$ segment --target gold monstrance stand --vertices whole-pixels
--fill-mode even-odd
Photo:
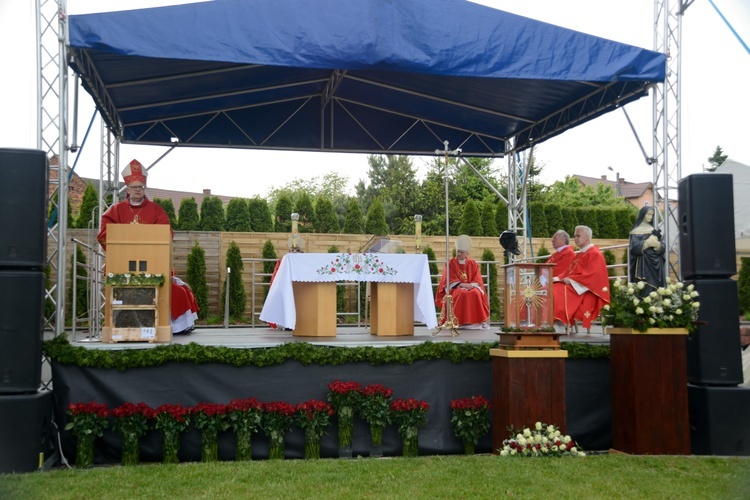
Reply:
[[[449,221],[448,160],[448,156],[451,155],[457,156],[461,154],[461,149],[449,150],[447,139],[444,143],[444,151],[438,150],[434,151],[438,155],[442,153],[444,155],[445,165],[444,180],[445,178],[445,203],[446,255],[445,259],[446,287],[446,292],[438,321],[438,326],[432,335],[435,335],[444,329],[449,329],[452,336],[458,336],[458,321],[453,311],[452,298],[450,291],[450,271],[449,267],[450,255],[450,242]]]

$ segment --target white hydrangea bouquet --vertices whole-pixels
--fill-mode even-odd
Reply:
[[[503,441],[503,445],[499,452],[501,457],[561,457],[565,456],[584,457],[585,454],[577,443],[568,435],[563,435],[558,427],[540,422],[536,422],[533,429],[526,427],[517,432],[512,426],[509,430],[511,434],[509,438]]]
[[[698,299],[699,295],[693,284],[685,285],[681,282],[667,280],[666,285],[642,297],[641,292],[646,286],[645,282],[630,283],[624,282],[619,278],[612,284],[610,304],[604,306],[601,312],[603,326],[624,327],[643,332],[650,328],[685,328],[691,331],[695,329],[700,305]]]

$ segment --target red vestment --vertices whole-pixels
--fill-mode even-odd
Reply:
[[[583,293],[579,294],[572,284],[567,284],[560,281],[554,283],[554,319],[560,321],[564,324],[573,324],[574,320],[580,320],[585,328],[590,328],[592,322],[599,314],[601,308],[610,302],[609,282],[605,259],[597,247],[592,245],[587,251],[577,254],[568,268],[567,271],[558,275],[559,279],[567,278],[587,288]]]
[[[108,223],[123,224],[135,223],[140,224],[169,224],[169,217],[160,205],[145,198],[139,206],[132,206],[128,200],[113,205],[102,217],[100,231],[96,238],[106,251],[106,231]],[[184,320],[179,322],[180,326],[186,326],[182,323],[192,326],[193,320],[197,318],[198,306],[191,289],[185,284],[180,284],[171,279],[171,314],[174,322],[186,315]],[[176,327],[177,331],[181,331],[185,328]]]
[[[552,272],[552,276],[558,276],[566,272],[576,255],[571,245],[567,245],[561,250],[557,251],[547,259],[546,263],[552,264],[556,264]]]
[[[466,259],[465,264],[460,264],[457,258],[452,258],[449,262],[450,280],[451,284],[466,283],[473,283],[479,286],[468,290],[456,286],[451,289],[453,312],[458,321],[459,325],[480,323],[488,321],[490,311],[479,266],[474,260]],[[446,285],[446,274],[444,269],[438,288],[435,302],[437,306],[442,308]]]

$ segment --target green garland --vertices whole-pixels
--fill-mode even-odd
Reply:
[[[141,274],[137,273],[107,273],[105,284],[109,286],[129,286],[133,287],[146,286],[157,286],[161,287],[165,282],[165,277],[161,274],[153,274],[145,273]]]
[[[498,347],[498,342],[477,344],[442,342],[429,342],[407,347],[328,347],[299,342],[288,343],[280,346],[260,349],[245,349],[199,345],[195,343],[163,345],[148,349],[103,350],[72,346],[64,334],[45,342],[43,347],[45,355],[57,363],[86,367],[125,370],[135,368],[160,366],[172,362],[191,362],[196,364],[219,363],[237,366],[273,366],[289,361],[296,361],[304,365],[339,365],[347,363],[366,362],[374,366],[389,364],[411,364],[416,361],[443,359],[456,363],[467,361],[490,361],[489,349]],[[609,345],[594,345],[563,342],[560,347],[568,351],[570,358],[609,359]]]

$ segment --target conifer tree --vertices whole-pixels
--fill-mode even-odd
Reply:
[[[383,206],[379,198],[376,197],[370,207],[367,214],[365,226],[365,234],[382,235],[386,235],[389,233],[389,229],[386,220]]]
[[[563,224],[562,229],[564,229],[569,235],[573,235],[575,226],[578,225],[578,219],[577,210],[575,207],[567,206],[561,206],[561,211],[563,218]]]
[[[364,223],[362,213],[356,198],[351,198],[346,215],[342,232],[345,234],[364,234]]]
[[[343,282],[337,282],[336,291],[336,309],[338,313],[346,312],[346,287],[339,285]],[[339,253],[339,249],[335,244],[328,249],[328,253]]]
[[[492,321],[499,321],[503,316],[502,312],[500,296],[498,284],[497,271],[497,265],[493,263],[489,265],[489,277],[488,281],[489,293],[490,319]],[[494,253],[489,249],[485,249],[482,254],[481,260],[484,261],[494,262],[495,258]],[[484,268],[484,263],[481,267]]]
[[[200,226],[201,231],[224,231],[225,217],[224,208],[220,198],[213,196],[207,196],[203,198],[201,206],[199,228]]]
[[[262,259],[274,259],[272,260],[264,260],[263,265],[263,273],[269,275],[264,277],[263,282],[269,284],[271,281],[271,276],[275,268],[278,257],[273,244],[271,240],[266,240],[266,241],[262,249]],[[267,297],[271,285],[267,286],[264,286],[264,297]]]
[[[609,276],[615,276],[615,268],[609,267],[616,264],[616,257],[615,253],[611,250],[607,249],[602,252],[606,265],[608,266],[607,271]]]
[[[244,268],[239,247],[233,240],[231,242],[226,255],[226,267],[230,268],[229,279],[229,317],[236,321],[242,321],[242,317],[245,309],[246,301],[246,294],[242,278],[242,273]],[[221,308],[221,314],[224,314],[227,280],[225,279],[222,285],[220,300]]]
[[[740,313],[746,316],[750,314],[750,258],[742,257],[741,262],[738,279],[738,301]]]
[[[459,229],[459,233],[471,236],[481,236],[483,233],[481,218],[479,211],[476,204],[472,199],[468,199],[464,205]]]
[[[225,230],[229,232],[250,232],[251,230],[250,217],[248,209],[248,204],[246,200],[242,198],[232,198],[227,205]]]
[[[508,207],[506,203],[502,200],[498,198],[495,209],[495,216],[496,226],[498,231],[498,235],[504,231],[508,229]]]
[[[291,214],[293,211],[293,206],[290,198],[285,195],[281,195],[276,203],[274,230],[276,232],[291,232]]]
[[[206,276],[206,263],[205,252],[196,240],[194,245],[191,249],[187,257],[187,270],[186,281],[192,290],[199,308],[198,315],[198,319],[205,319],[208,315],[208,297],[209,293]]]
[[[333,205],[328,197],[321,196],[316,200],[315,211],[315,232],[320,233],[329,233],[336,234],[340,232],[340,229],[338,223],[338,219],[334,211]]]
[[[550,255],[550,251],[548,250],[544,244],[542,244],[539,249],[537,253],[537,257],[541,257]],[[540,259],[536,262],[544,262],[542,261],[544,260]]]
[[[250,231],[257,232],[273,232],[273,221],[267,200],[255,196],[252,199],[248,200],[248,209],[250,224]]]
[[[483,236],[496,237],[500,234],[497,229],[495,218],[495,210],[491,199],[487,199],[482,206],[482,220]]]
[[[174,230],[178,229],[177,224],[177,218],[173,202],[171,198],[164,199],[158,198],[154,198],[154,202],[158,204],[162,207],[169,218],[170,223],[170,227]]]
[[[428,261],[429,270],[433,287],[433,297],[437,292],[437,286],[439,282],[441,276],[439,274],[439,267],[436,262],[436,256],[434,251],[429,245],[424,248],[423,253],[427,255]]]
[[[564,229],[564,221],[560,204],[550,203],[548,204],[544,204],[544,209],[547,229],[550,236],[560,229]]]
[[[197,203],[194,197],[188,197],[190,198],[185,198],[181,201],[178,214],[178,226],[181,231],[195,231],[199,230],[199,223],[200,223]]]
[[[315,217],[313,204],[311,198],[306,192],[302,192],[299,196],[295,204],[294,212],[299,213],[299,222],[298,229],[300,233],[309,233],[314,231],[314,217]]]
[[[83,196],[81,206],[78,217],[76,221],[76,227],[84,229],[91,227],[96,227],[99,219],[100,218],[98,208],[97,210],[99,204],[97,192],[92,183],[87,182]]]
[[[66,315],[70,322],[88,315],[89,300],[88,285],[88,272],[86,268],[87,260],[81,246],[76,244],[76,249],[74,255],[71,255],[71,263],[66,298]],[[75,298],[76,310],[76,318],[73,318],[72,309],[72,302],[74,281],[75,279],[76,294]],[[78,265],[76,275],[73,275],[74,269],[74,258]]]
[[[602,207],[594,210],[597,214],[599,238],[613,239],[617,237],[619,233],[617,223],[615,212],[612,208]]]
[[[544,204],[540,202],[532,202],[528,204],[528,212],[532,234],[534,237],[541,238],[550,236],[546,218]]]

